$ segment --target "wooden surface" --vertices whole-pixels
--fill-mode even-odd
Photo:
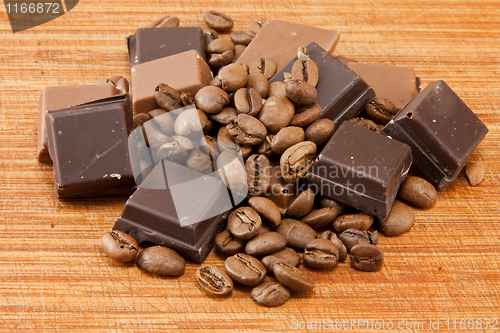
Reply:
[[[488,319],[497,320],[496,328],[500,330],[500,259],[499,156],[500,126],[500,7],[497,0],[468,1],[448,0],[344,0],[260,1],[111,1],[81,0],[70,13],[44,25],[16,34],[12,34],[3,5],[0,13],[0,330],[7,331],[101,332],[106,331],[192,331],[229,332],[253,330],[264,331],[295,331],[293,323],[366,320],[378,325],[417,327],[401,331],[416,332],[431,331],[429,320],[440,320],[439,331],[496,331],[485,328]],[[380,246],[387,254],[383,269],[376,273],[357,272],[343,263],[331,272],[309,271],[317,286],[312,293],[296,294],[281,308],[258,307],[249,297],[250,288],[237,288],[230,298],[210,298],[200,290],[193,276],[198,265],[189,264],[183,277],[174,279],[149,275],[133,265],[118,264],[107,258],[100,250],[100,238],[112,225],[121,212],[125,198],[65,201],[54,199],[52,169],[35,160],[38,96],[43,86],[94,82],[100,78],[118,75],[130,77],[124,38],[137,28],[146,26],[160,15],[173,14],[179,16],[182,26],[202,22],[202,10],[219,9],[236,19],[235,31],[244,30],[257,18],[276,17],[327,28],[340,29],[342,34],[335,53],[366,62],[413,66],[423,85],[437,79],[444,79],[489,128],[490,132],[474,154],[472,159],[482,161],[489,167],[485,181],[477,187],[470,187],[462,174],[449,188],[440,193],[435,208],[416,211],[417,222],[409,233],[397,238],[381,237]],[[222,257],[212,252],[205,263],[223,266]],[[367,331],[367,324],[334,331]],[[472,318],[476,329],[467,328]]]

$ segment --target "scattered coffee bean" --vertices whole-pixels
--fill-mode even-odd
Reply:
[[[235,44],[239,44],[247,46],[252,41],[256,34],[254,32],[250,31],[242,31],[240,32],[232,32],[230,35],[231,41]]]
[[[241,88],[236,91],[234,98],[234,102],[236,109],[239,113],[247,114],[253,116],[257,115],[260,111],[262,106],[262,98],[260,94],[256,89],[250,88]]]
[[[426,209],[431,208],[434,204],[436,200],[437,196],[437,192],[433,185],[424,179],[419,177],[413,176],[408,176],[401,185],[398,193],[398,197],[407,201],[419,207]]]
[[[238,147],[234,141],[233,137],[230,135],[226,127],[224,126],[219,129],[217,137],[217,143],[218,147],[221,152],[228,149],[234,150],[238,150]]]
[[[233,139],[237,144],[242,145],[254,146],[260,144],[263,140],[267,134],[267,130],[265,126],[256,118],[241,112],[238,116],[237,120],[233,123],[226,125],[228,132],[233,138]]]
[[[152,274],[171,276],[179,276],[185,273],[185,260],[175,251],[166,247],[160,246],[154,246],[144,249],[137,257],[137,264],[142,268]]]
[[[377,222],[380,227],[382,233],[387,236],[397,236],[405,233],[410,230],[413,225],[415,220],[415,216],[412,208],[399,200],[395,200],[389,215],[386,219],[381,219],[377,218]]]
[[[171,111],[182,107],[181,94],[175,89],[164,83],[160,83],[155,90],[155,99],[159,106],[163,109],[167,111]]]
[[[201,132],[206,125],[207,127],[208,119],[205,113],[195,108],[187,108],[177,117],[174,123],[174,132],[178,135],[184,136],[188,136],[192,133]]]
[[[236,192],[240,191],[245,188],[246,184],[246,174],[244,166],[242,160],[238,156],[236,150],[228,149],[221,152],[217,159],[218,172],[221,178],[229,189]]]
[[[281,234],[273,231],[268,232],[259,234],[253,238],[248,241],[245,247],[245,252],[249,255],[256,256],[260,256],[268,254],[280,250],[286,246],[287,241],[285,237]]]
[[[304,131],[301,127],[293,126],[289,126],[281,129],[278,132],[273,138],[271,142],[271,149],[277,154],[282,154],[285,150],[294,145],[303,141],[305,136]]]
[[[180,22],[179,18],[175,16],[165,16],[155,21],[148,26],[148,28],[159,28],[174,27],[178,27]]]
[[[331,199],[327,197],[321,197],[320,200],[320,206],[324,208],[328,207],[331,208],[336,208],[337,210],[337,214],[340,215],[344,211],[345,205],[342,203],[335,200]]]
[[[211,28],[219,32],[223,32],[231,30],[234,24],[233,19],[229,17],[229,16],[219,12],[211,10],[210,10],[204,13],[204,19],[207,25]]]
[[[213,69],[217,69],[222,67],[231,63],[234,57],[234,51],[230,50],[226,51],[222,52],[224,53],[212,53],[209,60],[208,61],[208,65]]]
[[[156,151],[164,144],[172,141],[171,137],[164,134],[153,121],[149,121],[144,123],[142,127],[144,132],[146,132],[145,138],[148,146],[154,151]]]
[[[249,30],[255,33],[256,35],[259,30],[260,30],[263,25],[267,20],[268,19],[261,19],[257,21],[252,23],[250,26]]]
[[[272,281],[262,283],[253,289],[251,293],[251,297],[254,302],[260,305],[271,307],[282,306],[290,297],[290,293],[288,289],[281,283]]]
[[[123,232],[116,230],[112,230],[104,234],[101,240],[101,245],[104,252],[110,258],[120,262],[128,262],[132,261],[136,258],[138,251],[139,247],[136,240],[131,236]]]
[[[157,151],[157,158],[162,159],[167,159],[174,162],[182,162],[186,160],[188,156],[188,150],[193,149],[193,145],[191,141],[187,138],[182,136],[174,136],[171,141],[163,144]]]
[[[305,175],[315,159],[316,149],[316,145],[310,141],[305,141],[294,145],[294,146],[288,148],[282,155],[280,159],[280,165],[283,179],[287,182],[291,183],[301,179]]]
[[[288,126],[293,117],[295,113],[295,109],[293,104],[286,98],[273,96],[268,98],[262,107],[260,112],[258,115],[258,119],[266,126],[268,133],[274,134],[278,132],[281,128]]]
[[[238,113],[236,109],[231,107],[224,107],[221,112],[214,114],[209,114],[207,115],[210,120],[215,121],[222,125],[227,125],[237,120]]]
[[[287,240],[287,245],[295,249],[302,251],[305,247],[309,241],[316,238],[316,232],[311,227],[304,223],[300,221],[292,219],[283,219],[278,227],[276,231],[283,235]]]
[[[288,98],[286,94],[286,84],[280,81],[276,81],[269,84],[268,95],[268,97],[273,97],[273,96],[277,97],[286,98],[288,101]]]
[[[293,266],[292,266],[282,262],[275,264],[273,268],[274,273],[279,282],[291,289],[297,291],[301,292],[310,291],[314,288],[314,283],[310,277]]]
[[[251,286],[255,286],[262,282],[266,275],[266,270],[262,263],[256,258],[251,256],[244,253],[239,253],[227,258],[225,261],[225,268],[226,272],[231,278],[240,283],[244,285]]]
[[[249,193],[256,195],[260,195],[265,193],[268,190],[272,176],[271,172],[272,172],[270,163],[268,159],[265,155],[259,154],[254,154],[249,156],[245,163],[245,168],[247,181],[247,185]],[[266,205],[269,207],[269,204]]]
[[[237,44],[236,46],[235,44],[235,49],[233,58],[232,63],[236,63],[236,62],[243,52],[245,51],[246,47],[245,45]]]
[[[228,218],[228,228],[231,233],[236,237],[245,240],[247,240],[257,235],[262,224],[262,220],[258,214],[253,208],[249,207],[240,207],[231,212]]]
[[[186,106],[192,105],[195,103],[191,93],[186,92],[182,92],[181,95],[181,100],[183,105]]]
[[[399,110],[397,108],[389,99],[382,97],[376,96],[368,101],[366,105],[366,111],[369,117],[374,121],[380,124],[386,125],[394,116]]]
[[[346,260],[347,256],[347,249],[346,247],[333,231],[327,230],[320,234],[318,237],[319,238],[327,239],[331,241],[337,248],[339,255],[338,260],[339,262],[343,262]]]
[[[484,164],[480,162],[469,162],[466,166],[465,171],[465,175],[467,179],[471,186],[475,186],[481,183],[483,180],[486,173],[486,168]]]
[[[293,249],[289,247],[284,247],[284,248],[271,254],[264,257],[261,261],[266,268],[268,274],[273,274],[273,268],[275,264],[279,262],[283,262],[292,266],[297,266],[301,262],[301,258],[297,252]]]
[[[354,229],[362,231],[368,230],[371,226],[374,220],[373,216],[369,215],[365,213],[356,213],[354,214],[347,214],[337,217],[333,223],[334,230],[338,233],[342,233],[344,231],[348,229]]]
[[[217,113],[222,111],[225,106],[229,103],[229,97],[227,93],[223,90],[215,86],[205,86],[198,91],[195,96],[196,107],[201,110],[208,114],[212,114]]]
[[[215,237],[215,245],[218,251],[224,254],[229,255],[233,255],[237,253],[242,252],[245,246],[245,241],[238,238],[231,234],[229,230],[224,230]]]
[[[329,119],[323,118],[322,119],[318,119],[308,126],[305,132],[305,140],[314,142],[318,146],[325,144],[331,137],[335,131],[335,125],[333,121]]]
[[[308,105],[313,103],[317,97],[317,93],[316,88],[312,85],[302,80],[294,79],[292,78],[286,82],[286,86],[285,88],[287,96],[291,100],[296,103],[300,105]]]
[[[361,118],[355,121],[355,125],[356,124],[372,131],[377,131],[378,127],[378,125],[373,121],[369,119]]]
[[[370,272],[379,270],[383,263],[384,257],[383,253],[377,246],[370,244],[358,244],[351,249],[350,262],[350,266],[358,270]]]
[[[246,86],[246,88],[252,88],[258,91],[260,95],[262,98],[266,98],[268,94],[269,86],[269,84],[267,78],[261,73],[253,73],[248,75],[248,80]]]
[[[291,72],[291,77],[294,79],[301,80],[306,82],[312,86],[316,87],[318,80],[319,75],[318,72],[318,68],[316,64],[313,60],[305,60],[297,59],[293,65]]]
[[[334,208],[321,208],[313,210],[300,220],[315,229],[321,228],[330,224],[334,221],[337,216],[337,210]]]
[[[264,219],[264,221],[268,222],[272,228],[277,228],[281,221],[281,215],[280,211],[278,207],[274,202],[267,198],[263,197],[251,197],[248,201],[249,205]],[[254,155],[253,155],[248,158],[250,159]]]
[[[201,173],[208,174],[214,171],[214,167],[210,156],[202,152],[198,149],[193,149],[189,154],[187,158],[186,163],[187,167],[193,170],[197,171]]]
[[[162,109],[156,109],[149,112],[148,113],[149,116],[154,119],[150,122],[157,124],[161,129],[164,134],[171,135],[173,134],[174,124],[174,120],[170,113],[171,112],[167,112]]]
[[[278,66],[275,60],[271,58],[267,57],[265,58],[260,58],[256,59],[250,64],[249,71],[250,74],[255,73],[261,73],[265,75],[265,76],[268,80],[273,77],[275,73],[276,74]]]
[[[358,244],[363,244],[361,243],[370,244],[378,244],[378,232],[376,231],[373,232],[369,231],[362,231],[355,229],[347,229],[338,236],[338,237],[346,247],[350,253],[352,247]]]
[[[320,117],[322,109],[318,103],[313,103],[303,107],[297,110],[296,113],[290,123],[291,126],[298,126],[305,127],[311,124]]]
[[[286,215],[297,218],[301,218],[308,214],[312,209],[314,204],[315,196],[314,191],[308,188],[297,196],[289,206],[286,212]]]
[[[134,129],[141,126],[146,122],[150,120],[151,118],[148,114],[140,113],[133,116],[133,126],[132,128]]]
[[[247,83],[248,78],[248,74],[245,68],[240,64],[233,63],[235,64],[230,64],[224,67],[219,71],[218,76],[221,82],[221,88],[228,92],[234,92],[241,88],[245,87]]]
[[[337,246],[329,240],[321,238],[316,238],[308,243],[305,248],[304,253],[304,262],[309,266],[314,268],[325,269],[330,269],[334,268],[337,264],[339,257]]]
[[[196,24],[192,25],[189,26],[193,27],[197,27],[201,28],[205,36],[205,45],[209,45],[212,41],[218,38],[218,32],[208,26],[209,25],[203,24]]]
[[[213,294],[218,295],[228,295],[233,289],[233,281],[223,270],[213,266],[208,265],[204,265],[199,267],[195,274],[197,280],[201,287],[206,291]]]

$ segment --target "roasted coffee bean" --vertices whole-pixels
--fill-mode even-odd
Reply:
[[[238,151],[240,152],[243,159],[244,160],[246,160],[252,153],[253,147],[255,146],[241,146]]]
[[[232,62],[232,63],[236,63],[236,62],[243,52],[245,51],[246,47],[245,45],[238,44],[236,45],[235,46],[234,56]]]
[[[235,44],[248,45],[252,41],[256,34],[254,32],[250,31],[243,31],[239,32],[232,32],[230,35],[231,41]]]
[[[247,185],[249,193],[256,195],[260,195],[264,194],[268,190],[272,176],[272,171],[270,163],[268,159],[265,155],[258,154],[254,154],[249,156],[245,163],[245,169],[246,173]]]
[[[232,149],[228,149],[221,152],[217,159],[217,166],[219,175],[223,181],[226,185],[231,191],[238,192],[242,190],[246,187],[246,174],[243,162],[238,156],[238,152]]]
[[[338,249],[335,244],[329,240],[321,238],[316,238],[308,243],[305,248],[304,253],[304,262],[309,266],[314,268],[325,269],[331,269],[335,267],[338,261],[339,257]]]
[[[174,123],[174,132],[178,135],[184,136],[188,136],[192,133],[201,132],[206,125],[207,127],[208,119],[205,113],[195,108],[187,108],[177,117]]]
[[[262,97],[256,89],[250,88],[251,89],[245,88],[241,88],[236,91],[234,98],[234,102],[236,109],[239,113],[247,114],[253,116],[257,115],[260,111],[262,106]]]
[[[204,13],[204,19],[207,25],[211,28],[217,31],[222,32],[228,31],[231,30],[234,24],[233,19],[227,15],[224,14],[216,11],[210,10]]]
[[[119,262],[128,262],[132,261],[136,258],[138,251],[139,247],[136,240],[131,236],[123,232],[116,230],[111,230],[113,231],[106,232],[101,239],[101,245],[104,253],[109,257]]]
[[[260,144],[263,140],[267,134],[266,127],[256,118],[241,112],[238,116],[237,120],[233,123],[226,125],[227,130],[237,144],[241,145],[254,146]]]
[[[317,97],[317,93],[316,88],[312,85],[302,80],[294,79],[292,78],[286,82],[285,90],[288,98],[297,104],[302,105],[308,105],[313,103]]]
[[[362,231],[354,229],[347,229],[338,236],[339,238],[346,247],[350,253],[352,246],[363,243],[370,244],[378,244],[378,232],[376,231],[373,232],[369,231]]]
[[[175,89],[164,83],[160,83],[155,89],[155,99],[159,106],[163,109],[167,111],[171,111],[182,107],[183,106],[181,98],[181,94]]]
[[[278,132],[282,128],[288,126],[293,117],[295,113],[295,109],[293,104],[287,98],[277,97],[273,96],[268,98],[262,107],[258,115],[258,119],[265,125],[269,133],[274,134]]]
[[[206,154],[198,149],[193,149],[188,156],[186,163],[187,167],[193,170],[197,171],[201,173],[208,174],[215,170],[213,163],[209,155]]]
[[[294,145],[303,141],[305,136],[304,131],[301,127],[291,126],[281,128],[278,132],[273,138],[271,142],[271,149],[277,154],[281,154],[290,147]]]
[[[273,268],[274,273],[279,282],[291,289],[299,292],[310,291],[314,288],[314,283],[310,277],[293,266],[281,262],[275,264]]]
[[[272,151],[270,142],[271,142],[274,135],[270,134],[268,134],[261,144],[255,147],[255,153],[260,154],[262,154],[268,157],[269,157],[275,154],[273,151]]]
[[[271,254],[264,257],[261,261],[266,268],[268,274],[273,274],[273,268],[275,264],[279,262],[283,262],[289,265],[294,266],[298,266],[301,260],[301,258],[297,252],[293,249],[289,247],[284,247],[284,248]]]
[[[308,188],[297,196],[289,206],[285,215],[297,218],[301,218],[307,215],[312,209],[314,204],[315,196],[314,192]]]
[[[161,129],[164,134],[168,134],[169,135],[173,134],[174,124],[174,120],[170,113],[171,112],[167,112],[162,109],[155,109],[153,110],[148,112],[148,115],[154,119],[150,122],[157,124]]]
[[[215,86],[205,86],[196,93],[195,98],[196,107],[201,110],[208,114],[214,114],[222,111],[225,106],[229,103],[229,97],[227,93],[222,89]]]
[[[285,237],[281,234],[273,231],[268,232],[259,234],[253,238],[248,241],[245,247],[245,253],[254,256],[260,256],[269,254],[276,251],[280,250],[286,246],[287,241]]]
[[[205,45],[209,45],[212,41],[218,38],[218,32],[208,26],[209,25],[203,24],[197,24],[193,25],[189,25],[193,27],[197,27],[201,28],[205,36],[205,41],[206,41]]]
[[[185,106],[189,106],[194,104],[195,103],[191,93],[183,92],[181,94],[181,100],[183,105]]]
[[[377,131],[378,125],[373,121],[369,119],[361,118],[354,123],[365,128],[373,131]]]
[[[158,150],[161,145],[168,142],[172,141],[171,137],[166,135],[153,120],[143,123],[142,128],[147,145],[154,151]]]
[[[212,53],[209,60],[208,61],[208,65],[213,69],[217,69],[222,67],[231,63],[234,57],[234,51],[230,50],[226,51],[222,52],[224,53]]]
[[[248,80],[246,86],[248,89],[252,88],[258,91],[261,97],[263,98],[267,97],[269,86],[269,84],[267,78],[261,73],[253,73],[248,75]]]
[[[433,185],[424,179],[419,177],[413,176],[408,176],[401,185],[398,193],[398,197],[407,201],[419,207],[426,209],[431,208],[435,204],[437,196],[437,192]]]
[[[356,213],[354,214],[347,214],[337,217],[333,223],[334,230],[338,233],[342,233],[344,231],[348,229],[354,229],[362,231],[368,230],[371,226],[374,220],[373,216],[369,215],[365,213]]]
[[[388,99],[383,97],[376,96],[368,101],[366,105],[366,111],[369,117],[374,121],[380,124],[386,125],[394,116],[398,112],[398,108]]]
[[[216,140],[212,137],[208,135],[206,135],[200,139],[200,147],[203,152],[208,155],[211,159],[215,160],[219,155],[220,153]]]
[[[320,234],[318,237],[319,238],[327,239],[331,241],[337,248],[339,255],[338,260],[339,262],[343,262],[346,260],[347,256],[347,248],[337,236],[333,231],[327,230]]]
[[[335,125],[333,121],[329,119],[323,118],[322,119],[318,119],[308,126],[305,132],[305,140],[314,142],[318,146],[325,144],[331,137],[335,131]]]
[[[111,77],[98,80],[95,84],[100,85],[106,85],[108,84],[113,86],[117,88],[120,92],[120,93],[125,94],[129,92],[129,83],[127,79],[121,76],[113,76]]]
[[[300,220],[315,229],[324,227],[330,224],[334,221],[337,216],[337,210],[334,208],[321,208],[313,210]]]
[[[263,58],[260,58],[256,59],[250,64],[249,71],[250,74],[255,73],[263,73],[268,80],[275,74],[276,74],[278,66],[275,60],[271,58],[267,57]]]
[[[321,197],[320,200],[320,206],[324,208],[328,207],[329,208],[333,208],[337,209],[337,215],[340,215],[344,211],[345,205],[342,203],[335,200],[331,199],[327,197]]]
[[[379,248],[374,245],[370,244],[358,244],[351,249],[350,262],[350,266],[358,270],[371,272],[376,271],[380,269],[383,263],[384,257],[383,252]]]
[[[305,141],[294,145],[294,146],[288,148],[282,155],[280,159],[280,166],[282,174],[282,178],[288,183],[292,183],[300,179],[305,175],[315,159],[316,149],[316,145],[310,141]]]
[[[311,227],[304,223],[300,221],[292,219],[283,219],[278,227],[278,228],[275,230],[287,238],[287,246],[289,246],[300,251],[304,249],[308,242],[315,238],[316,238],[316,232]]]
[[[198,282],[203,289],[208,292],[217,295],[228,295],[233,289],[233,282],[231,278],[227,275],[225,271],[219,268],[213,266],[207,265],[203,265],[197,269],[195,276]]]
[[[248,78],[248,74],[245,68],[240,64],[230,64],[224,67],[219,71],[218,76],[221,82],[221,88],[228,92],[234,92],[241,88],[245,87],[247,83]]]
[[[269,84],[268,94],[268,98],[274,96],[288,99],[287,95],[286,94],[286,85],[285,83],[280,81],[276,81]]]
[[[254,302],[260,305],[271,307],[282,306],[290,297],[290,293],[288,289],[281,283],[272,281],[262,283],[253,289],[251,293],[251,297]]]
[[[222,84],[218,76],[215,76],[209,83],[209,85],[211,85],[215,86],[219,88],[221,88]]]
[[[291,72],[291,75],[293,79],[301,80],[306,82],[312,86],[316,87],[318,80],[319,75],[318,74],[318,68],[316,64],[313,60],[303,60],[299,59],[294,62]]]
[[[209,114],[207,115],[210,120],[218,122],[219,124],[226,125],[231,123],[237,120],[238,113],[236,109],[231,107],[225,107],[221,112],[214,114]]]
[[[267,198],[263,197],[251,197],[248,201],[249,205],[264,219],[264,221],[268,222],[273,229],[280,225],[281,219],[281,215],[280,211],[278,207],[274,202]]]
[[[415,216],[412,208],[399,200],[395,200],[389,215],[386,219],[381,219],[377,218],[377,222],[379,226],[382,233],[387,236],[397,236],[405,233],[410,230],[413,225],[415,220]]]
[[[257,235],[262,224],[262,220],[258,214],[253,208],[249,207],[239,207],[231,212],[228,218],[228,228],[231,233],[236,237],[245,240],[247,240]]]
[[[238,150],[238,147],[234,141],[233,137],[230,135],[226,127],[224,126],[219,129],[217,137],[217,141],[218,147],[221,152],[227,149]]]
[[[268,19],[261,19],[257,21],[252,23],[249,28],[249,30],[255,33],[256,35],[259,30],[260,30],[263,25]]]
[[[239,253],[227,258],[225,261],[225,268],[226,272],[231,278],[244,285],[251,286],[255,286],[262,282],[266,275],[266,270],[262,263],[256,258],[251,256],[244,253]]]
[[[468,181],[471,186],[475,186],[481,183],[483,180],[486,173],[486,168],[484,164],[480,162],[469,162],[466,166],[465,171],[465,175]]]
[[[155,21],[148,26],[148,28],[159,28],[174,27],[178,27],[180,22],[179,18],[175,16],[165,16]]]
[[[303,107],[297,110],[295,115],[290,123],[291,126],[299,126],[304,127],[308,126],[320,117],[322,110],[321,106],[317,103],[313,103]]]
[[[233,255],[237,253],[242,252],[245,246],[245,241],[236,237],[228,230],[224,230],[215,237],[215,245],[218,251],[224,254],[229,255]]]
[[[144,249],[137,257],[137,265],[152,274],[171,276],[179,276],[185,273],[185,260],[175,251],[169,248],[161,246],[154,246]]]
[[[148,114],[140,113],[133,116],[133,126],[132,128],[134,129],[141,126],[146,122],[150,120],[151,120],[151,118]]]
[[[157,157],[160,159],[166,158],[172,161],[181,161],[185,160],[189,156],[187,151],[193,149],[193,143],[188,138],[181,136],[173,136],[169,142],[162,144],[159,148],[157,152]]]
[[[221,39],[216,39],[211,42],[207,45],[206,49],[207,53],[214,54],[212,53],[221,54],[229,50],[234,52],[235,50],[235,46],[233,42],[227,39],[219,38]]]

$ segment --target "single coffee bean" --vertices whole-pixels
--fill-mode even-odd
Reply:
[[[313,210],[300,220],[315,229],[324,227],[330,224],[334,221],[337,216],[337,210],[334,208],[321,208]]]
[[[255,286],[262,282],[266,275],[266,270],[262,263],[256,258],[251,256],[244,253],[239,253],[227,258],[225,261],[225,268],[226,272],[231,278],[244,285],[251,286]]]
[[[383,253],[379,248],[374,245],[370,244],[358,244],[351,249],[350,262],[350,266],[358,270],[370,272],[379,270],[383,263],[384,257]]]
[[[144,249],[137,257],[137,265],[152,274],[171,276],[179,276],[184,274],[185,268],[185,260],[175,251],[169,248],[161,246],[155,246]]]
[[[304,223],[300,221],[292,219],[283,219],[278,227],[276,231],[284,236],[287,240],[287,246],[289,246],[300,251],[304,249],[308,242],[315,238],[316,238],[316,232],[311,227]]]
[[[187,92],[182,92],[181,95],[181,100],[183,105],[185,106],[189,106],[194,104],[195,103],[191,93]]]
[[[148,28],[159,28],[174,27],[178,27],[180,22],[179,18],[175,16],[165,16],[161,18],[160,18],[149,25]]]
[[[415,220],[415,216],[412,208],[399,200],[395,200],[389,215],[386,219],[376,219],[382,233],[387,236],[397,236],[405,233],[410,230],[413,225]]]
[[[215,245],[217,250],[222,253],[228,255],[233,255],[237,253],[242,252],[245,246],[245,241],[238,238],[231,234],[229,230],[224,230],[215,237]]]
[[[245,247],[245,252],[249,255],[256,256],[260,256],[268,254],[280,250],[286,246],[287,240],[281,233],[270,231],[265,233],[261,233],[248,241]]]
[[[251,297],[254,302],[260,305],[271,307],[282,306],[290,297],[290,293],[288,289],[282,284],[278,282],[271,281],[267,281],[262,283],[254,288],[251,293]]]
[[[136,258],[138,251],[139,247],[136,240],[131,236],[123,232],[116,230],[111,230],[113,231],[106,232],[101,239],[101,245],[104,252],[109,257],[119,262],[128,262],[132,261]]]
[[[150,120],[151,118],[148,114],[140,113],[133,116],[133,126],[132,128],[134,129],[141,126],[146,122]]]
[[[249,193],[256,195],[260,195],[264,194],[268,190],[272,176],[271,172],[272,172],[271,166],[269,160],[265,155],[258,154],[254,154],[249,156],[245,163],[245,167],[247,182],[247,186]],[[269,204],[266,205],[269,207]]]
[[[204,13],[204,19],[207,25],[211,28],[219,32],[223,32],[231,30],[234,24],[233,19],[227,15],[224,14],[216,11],[210,10]]]
[[[218,76],[221,82],[221,88],[228,92],[234,92],[241,88],[245,87],[247,83],[248,78],[248,74],[245,68],[240,64],[233,63],[235,64],[230,64],[224,67],[219,71]]]
[[[221,152],[227,149],[231,149],[237,151],[238,147],[233,138],[229,133],[226,127],[224,126],[219,129],[217,137],[217,141],[218,147]]]
[[[333,231],[327,230],[320,234],[318,237],[319,238],[327,239],[331,241],[337,248],[339,255],[338,260],[339,262],[343,262],[346,260],[347,256],[347,249],[346,247]]]
[[[272,134],[268,134],[264,139],[262,143],[259,145],[255,147],[255,153],[264,155],[267,157],[269,157],[274,155],[276,154],[272,151],[270,142],[273,140],[271,139],[275,136]]]
[[[289,206],[285,215],[297,218],[301,218],[307,215],[312,209],[314,204],[315,196],[314,191],[308,188],[297,196]]]
[[[314,283],[310,277],[293,266],[289,265],[285,263],[281,262],[282,263],[276,263],[273,268],[274,273],[279,282],[293,290],[302,292],[307,291],[311,291],[314,287]]]
[[[185,161],[187,159],[189,150],[193,149],[193,145],[191,141],[187,138],[182,136],[173,136],[170,142],[165,143],[158,148],[157,153],[157,158],[162,159],[169,159],[170,161],[179,162]]]
[[[338,233],[342,233],[344,231],[348,229],[354,229],[362,231],[368,230],[371,226],[374,220],[373,216],[369,215],[365,213],[356,213],[354,214],[347,214],[337,217],[333,223],[334,230]]]
[[[112,76],[112,77],[99,80],[94,84],[108,85],[107,84],[114,86],[120,91],[120,93],[125,94],[129,92],[129,83],[127,79],[121,76]]]
[[[480,162],[469,162],[466,166],[465,171],[465,175],[468,181],[471,186],[475,186],[481,183],[483,180],[486,173],[486,168],[484,164]]]
[[[277,97],[273,96],[268,98],[262,107],[260,112],[258,115],[258,119],[266,126],[268,133],[274,134],[278,132],[281,128],[288,126],[293,117],[295,113],[295,109],[293,104],[287,98]]]
[[[305,141],[294,145],[294,146],[288,148],[282,155],[280,159],[280,166],[282,174],[282,177],[286,182],[291,183],[295,182],[300,179],[305,175],[315,159],[316,149],[316,145],[310,141]]]
[[[168,142],[172,141],[172,138],[163,133],[163,132],[157,125],[154,121],[150,120],[150,121],[143,123],[142,128],[147,145],[154,151],[157,151],[160,146]]]
[[[230,50],[226,51],[222,52],[224,53],[212,53],[209,60],[208,61],[208,65],[213,69],[217,69],[222,67],[231,63],[234,57],[234,51]]]
[[[419,177],[413,176],[408,176],[401,185],[398,193],[398,197],[407,201],[419,207],[426,209],[431,208],[435,204],[437,196],[437,192],[433,185],[424,179]]]
[[[372,232],[368,231],[362,231],[354,229],[347,229],[338,236],[339,238],[346,247],[350,253],[352,246],[363,243],[370,244],[374,244],[378,243],[378,232],[376,231]]]
[[[236,109],[239,113],[247,114],[253,116],[257,115],[260,111],[262,106],[262,97],[256,89],[250,88],[251,89],[245,88],[241,88],[236,91],[234,98],[234,102]]]
[[[208,114],[213,114],[221,112],[225,106],[229,103],[229,97],[227,93],[223,90],[215,86],[205,86],[196,93],[195,98],[196,107],[201,110]]]
[[[275,60],[271,58],[267,57],[263,58],[260,58],[256,59],[250,64],[249,71],[250,74],[255,73],[263,73],[268,80],[275,74],[276,74],[278,66]]]
[[[208,174],[214,171],[213,163],[209,155],[205,154],[205,153],[200,151],[200,149],[193,149],[189,155],[186,161],[187,167],[193,170],[197,171],[201,173]]]
[[[356,124],[372,131],[377,131],[378,125],[373,121],[369,119],[361,118],[354,123]]]
[[[316,64],[313,60],[301,60],[299,59],[294,62],[291,72],[291,75],[293,79],[301,80],[306,82],[312,86],[316,87],[318,80],[319,75],[318,74],[318,68]]]
[[[338,249],[335,244],[329,240],[321,238],[316,238],[308,243],[305,248],[304,253],[304,262],[309,266],[314,268],[325,269],[330,269],[334,268],[337,264],[339,257]]]
[[[253,73],[248,75],[248,80],[246,86],[246,88],[250,89],[252,88],[258,91],[258,92],[262,98],[268,97],[267,96],[269,88],[269,84],[267,78],[261,73]]]
[[[399,110],[389,99],[382,97],[376,96],[368,101],[366,105],[366,111],[371,120],[384,125],[388,123],[394,116]]]
[[[280,81],[276,81],[269,84],[268,94],[268,98],[274,96],[288,99],[287,95],[286,94],[286,84]]]
[[[198,282],[203,289],[208,292],[217,295],[228,295],[233,289],[233,281],[226,272],[219,268],[213,266],[207,265],[203,265],[197,269],[195,276]]]
[[[238,113],[236,109],[231,107],[225,107],[221,112],[214,114],[209,114],[207,115],[210,120],[215,121],[222,125],[226,125],[231,123],[237,120]]]
[[[265,23],[268,20],[266,19],[261,19],[257,21],[252,23],[248,29],[256,34],[258,34],[257,33]]]
[[[278,207],[274,202],[267,198],[263,197],[259,197],[255,196],[256,197],[251,197],[248,201],[249,205],[264,219],[264,221],[268,222],[273,229],[278,227],[281,221],[281,215],[280,211]],[[249,159],[253,156],[253,154]]]
[[[293,126],[289,126],[281,129],[278,132],[273,138],[271,142],[271,149],[277,154],[281,154],[290,147],[294,145],[303,141],[305,136],[304,131],[301,127]]]
[[[308,126],[305,132],[305,140],[314,142],[318,146],[325,144],[331,137],[335,131],[335,125],[333,121],[329,119],[323,118],[322,119],[318,119]]]
[[[208,135],[203,135],[205,136],[201,138],[200,143],[200,147],[202,151],[206,154],[213,160],[215,160],[220,154],[216,140],[212,137]]]
[[[233,58],[232,63],[236,63],[238,59],[245,50],[246,48],[246,46],[241,44],[236,44]]]
[[[256,118],[241,112],[238,116],[237,120],[233,123],[226,125],[227,130],[237,144],[241,145],[254,146],[260,144],[263,140],[267,134],[266,127]]]
[[[206,125],[207,127],[208,119],[205,113],[195,108],[187,108],[177,117],[174,123],[174,132],[178,135],[184,136],[188,136],[192,133],[201,132]]]
[[[196,24],[192,25],[189,26],[193,27],[197,27],[201,28],[205,36],[205,45],[209,45],[213,40],[218,39],[218,32],[208,26],[209,25],[203,24]]]
[[[174,124],[174,120],[171,114],[162,109],[155,109],[153,110],[148,112],[148,115],[154,119],[150,122],[157,124],[161,129],[164,134],[169,135],[173,135]]]
[[[248,45],[252,41],[256,34],[254,32],[250,31],[243,31],[239,32],[231,32],[230,36],[231,40],[234,44]]]
[[[216,39],[209,43],[206,48],[207,53],[214,54],[212,53],[221,54],[227,51],[235,51],[235,46],[233,42],[227,39],[219,38],[221,39]]]
[[[331,199],[327,197],[321,197],[320,200],[320,206],[324,208],[328,207],[337,209],[337,214],[340,215],[344,211],[345,205],[342,203],[335,200]]]
[[[315,87],[308,83],[302,80],[294,79],[292,78],[286,82],[286,86],[285,88],[287,96],[291,100],[297,104],[302,105],[307,105],[312,104],[315,100],[317,96],[317,92]]]
[[[163,109],[167,111],[171,111],[182,107],[181,94],[175,89],[164,83],[160,83],[155,89],[155,99],[159,106]]]
[[[245,240],[247,240],[257,235],[262,224],[262,220],[258,214],[253,208],[249,207],[240,207],[232,211],[228,218],[228,228],[231,233],[236,237]]]
[[[238,192],[244,189],[247,183],[246,178],[246,174],[243,162],[238,156],[236,150],[228,149],[221,152],[217,159],[217,164],[218,172],[221,178],[228,188],[232,191]]]
[[[291,126],[298,126],[305,127],[311,124],[320,117],[322,109],[318,103],[313,103],[303,107],[297,110],[295,115],[290,123]]]
[[[275,264],[279,262],[283,262],[292,266],[298,266],[301,261],[301,258],[297,252],[293,249],[289,247],[284,247],[284,248],[271,254],[264,257],[261,261],[266,268],[268,274],[273,274],[273,268]]]

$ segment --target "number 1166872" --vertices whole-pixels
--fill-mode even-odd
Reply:
[[[11,14],[28,14],[26,13],[35,14],[44,14],[42,13],[51,14],[60,14],[60,3],[52,3],[48,2],[42,3],[15,3],[7,3],[5,4],[7,11],[7,13]]]

